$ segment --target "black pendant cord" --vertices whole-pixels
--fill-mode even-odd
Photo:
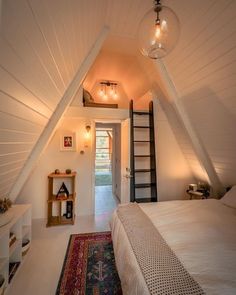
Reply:
[[[155,5],[154,10],[157,14],[155,23],[156,25],[160,25],[160,19],[159,14],[162,9],[162,3],[161,5],[160,0],[155,0]]]

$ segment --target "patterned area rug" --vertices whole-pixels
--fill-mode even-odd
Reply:
[[[91,233],[71,235],[65,259],[57,289],[56,295],[99,295],[103,294],[108,295],[121,295],[122,293],[119,277],[116,269],[112,241],[110,232],[101,232],[99,233]]]

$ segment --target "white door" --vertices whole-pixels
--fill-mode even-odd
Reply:
[[[126,203],[130,202],[130,119],[127,119],[121,122],[121,203]]]

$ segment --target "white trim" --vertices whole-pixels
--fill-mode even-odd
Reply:
[[[209,156],[203,144],[197,134],[187,114],[181,101],[180,100],[177,92],[175,86],[172,81],[162,60],[155,60],[155,64],[160,74],[160,77],[167,93],[172,102],[177,114],[179,114],[182,121],[185,127],[192,142],[194,149],[199,160],[202,166],[205,170],[208,176],[215,194],[220,195],[224,190],[224,189],[220,181]]]
[[[80,67],[71,83],[69,85],[62,98],[60,102],[57,106],[49,121],[47,125],[43,131],[37,143],[34,147],[14,185],[10,192],[9,196],[12,201],[14,201],[20,192],[24,184],[28,178],[37,161],[49,142],[53,135],[63,116],[74,97],[85,77],[85,76],[92,65],[101,48],[103,43],[105,40],[108,33],[109,29],[108,27],[104,27],[90,51]]]

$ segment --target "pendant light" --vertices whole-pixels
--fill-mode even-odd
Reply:
[[[109,97],[115,100],[118,98],[117,87],[118,89],[118,84],[117,82],[106,80],[108,81],[102,81],[100,82],[100,86],[99,95],[105,100],[109,99],[107,98]]]
[[[154,0],[154,7],[146,13],[140,23],[138,31],[138,37],[139,47],[142,54],[152,59],[156,59],[161,58],[167,55],[174,48],[177,43],[179,37],[180,31],[180,27],[179,20],[173,10],[168,7],[161,4],[159,0]]]

